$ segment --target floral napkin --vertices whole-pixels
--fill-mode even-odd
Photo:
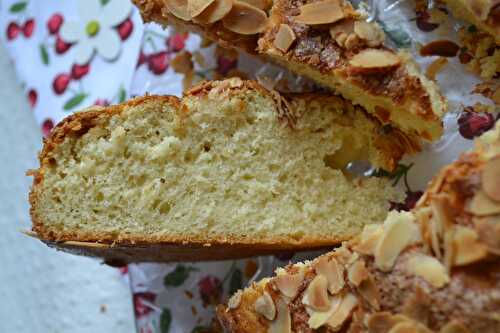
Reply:
[[[311,83],[278,68],[220,48],[195,35],[162,28],[153,24],[143,26],[137,11],[128,0],[53,0],[37,1],[5,0],[0,3],[0,38],[8,50],[36,119],[45,135],[49,133],[55,123],[71,113],[91,105],[105,105],[118,103],[132,96],[148,93],[181,95],[183,89],[201,80],[234,76],[259,79],[287,90],[308,89],[315,88]],[[159,332],[213,332],[214,305],[250,281],[270,274],[276,266],[316,256],[318,252],[276,257],[271,256],[232,261],[196,263],[156,264],[133,264],[120,270],[129,276],[138,331],[142,333]],[[498,114],[483,112],[463,112],[476,102],[489,103],[484,97],[470,93],[481,80],[465,70],[459,59],[451,58],[436,78],[450,102],[450,112],[445,118],[445,134],[440,141],[426,146],[423,153],[406,160],[392,173],[379,172],[378,175],[391,178],[394,184],[402,183],[408,192],[405,202],[392,203],[392,209],[409,209],[414,205],[426,183],[441,166],[451,161],[462,151],[470,147],[472,139],[492,127]],[[429,20],[432,16],[430,11],[415,11],[415,4],[411,1],[379,0],[371,11],[384,28],[390,42],[397,47],[410,49],[424,69],[429,67],[436,57],[418,57],[417,46],[432,40],[445,38],[457,41],[457,28],[464,24],[451,19],[444,8],[439,8],[445,18],[438,22]]]

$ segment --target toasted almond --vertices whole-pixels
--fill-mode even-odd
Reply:
[[[440,57],[435,60],[427,67],[426,71],[426,75],[429,79],[434,81],[436,80],[436,76],[448,63],[448,59],[443,57]]]
[[[500,214],[500,204],[495,201],[490,199],[485,193],[484,191],[480,190],[475,195],[470,202],[468,209],[470,212],[478,216],[484,216],[491,215]]]
[[[185,74],[189,73],[193,71],[194,65],[192,61],[192,56],[190,52],[183,50],[175,55],[175,56],[170,62],[170,66],[172,67],[175,72]]]
[[[222,20],[224,27],[233,32],[246,35],[250,35],[260,33],[266,28],[268,21],[266,13],[260,9],[252,6],[247,3],[235,0],[230,11]]]
[[[405,316],[425,325],[428,324],[431,313],[430,308],[431,304],[431,300],[427,293],[424,289],[417,285],[415,287],[415,293],[409,297],[408,296],[404,302],[402,311]]]
[[[274,281],[279,291],[284,295],[289,298],[293,298],[297,295],[299,288],[303,281],[304,277],[303,272],[299,270],[299,273],[293,274],[286,273],[277,275],[274,279]]]
[[[276,48],[283,52],[287,52],[290,47],[296,38],[294,32],[290,26],[286,24],[280,24],[280,28],[276,34],[273,44]]]
[[[348,269],[348,278],[351,283],[355,286],[358,287],[368,276],[368,270],[366,269],[365,262],[362,260],[358,260],[352,264]]]
[[[445,231],[449,229],[454,224],[453,213],[449,206],[449,202],[447,197],[443,195],[436,195],[431,198],[430,204],[433,218],[436,223],[435,227],[436,229],[435,231],[439,237],[442,237]]]
[[[189,13],[188,6],[188,0],[165,0],[165,5],[169,12],[171,13],[178,18],[182,20],[187,21],[191,20],[191,17]]]
[[[187,0],[188,4],[187,3],[188,13],[192,19],[193,18],[201,14],[208,6],[212,4],[215,0]]]
[[[276,308],[272,298],[271,297],[265,290],[262,296],[261,296],[255,301],[254,308],[257,313],[263,316],[267,319],[271,321],[275,319],[276,315]]]
[[[459,322],[455,320],[453,320],[449,322],[440,329],[439,333],[470,333],[470,332],[464,325]]]
[[[446,233],[445,232],[443,245],[444,249],[443,262],[448,273],[450,273],[453,265],[455,255],[454,236],[454,229],[450,229]]]
[[[327,278],[323,275],[316,275],[314,279],[310,283],[305,292],[302,300],[303,304],[309,306],[313,309],[317,311],[328,311],[330,305],[328,297],[328,293],[327,289],[328,283]]]
[[[354,31],[357,36],[361,39],[366,41],[370,47],[375,47],[380,45],[384,42],[385,36],[383,30],[377,25],[373,23],[369,23],[365,21],[356,21],[354,24]]]
[[[271,7],[272,3],[272,1],[270,0],[239,0],[246,3],[247,3],[252,6],[259,9],[266,11],[267,10]]]
[[[329,28],[330,36],[334,39],[336,39],[339,34],[343,33],[347,35],[354,33],[354,27],[355,21],[351,19],[348,19],[337,22]]]
[[[220,20],[230,12],[232,8],[233,4],[233,0],[215,0],[200,14],[192,20],[198,23],[205,24],[211,24],[216,22]]]
[[[333,257],[341,264],[345,264],[349,261],[353,254],[347,247],[342,246],[342,247],[335,249],[335,251],[333,253]]]
[[[391,270],[399,254],[408,246],[418,241],[419,237],[419,231],[418,227],[414,222],[414,218],[413,214],[406,212],[391,212],[388,216],[384,223],[384,233],[379,241],[375,250],[375,263],[378,268],[383,271],[387,271]]]
[[[337,311],[341,303],[342,299],[341,295],[337,295],[329,298],[330,306],[328,310],[323,312],[313,311],[310,310],[308,324],[311,329],[316,329],[324,325],[329,318]]]
[[[357,289],[359,293],[370,305],[374,310],[379,310],[380,306],[380,294],[378,289],[372,276],[368,274],[367,278],[362,281]]]
[[[296,16],[295,19],[296,22],[309,25],[328,24],[336,22],[344,18],[345,14],[338,0],[325,0],[307,4],[300,7],[300,15]]]
[[[353,246],[353,250],[359,253],[367,255],[373,255],[378,242],[383,234],[383,226],[376,224],[372,224],[364,227],[364,228],[361,234],[359,243]]]
[[[400,315],[393,315],[389,312],[376,312],[368,317],[366,323],[368,329],[370,333],[385,333],[389,331],[393,327],[397,324],[404,321],[408,321],[410,319]]]
[[[413,275],[419,276],[425,279],[431,285],[436,288],[442,288],[448,283],[450,279],[448,275],[444,266],[434,257],[419,254],[415,254],[408,259],[405,264],[405,268],[407,272]]]
[[[241,302],[242,295],[243,293],[241,289],[234,294],[234,295],[229,298],[228,303],[228,309],[234,309],[238,308]]]
[[[292,333],[291,326],[291,317],[290,312],[288,306],[282,299],[278,299],[276,303],[277,312],[277,316],[276,320],[272,321],[269,327],[268,333]]]
[[[488,160],[483,167],[481,181],[482,188],[485,194],[491,199],[499,203],[500,206],[500,155]]]
[[[453,236],[453,241],[455,252],[453,263],[454,265],[459,266],[466,265],[480,260],[486,257],[488,253],[486,246],[480,243],[478,239],[478,235],[475,230],[464,226],[456,225],[454,229],[455,229]]]
[[[334,258],[330,258],[330,260],[325,256],[321,256],[317,261],[315,265],[315,269],[317,273],[323,275],[327,278],[328,284],[328,290],[333,296],[341,290],[342,290],[345,284],[344,275],[344,267]]]
[[[399,57],[394,53],[390,51],[377,49],[365,49],[354,56],[348,63],[358,72],[365,73],[369,73],[381,71],[391,69],[397,67],[401,61]]]
[[[490,216],[483,218],[474,218],[475,230],[477,231],[480,241],[487,247],[488,251],[496,255],[500,256],[500,214],[495,216]]]
[[[425,327],[424,326],[412,321],[405,321],[403,322],[398,323],[387,333],[432,333],[432,331],[431,331]]]
[[[357,306],[358,302],[357,298],[351,293],[348,293],[342,297],[341,304],[331,317],[327,320],[326,324],[334,330],[340,329],[343,324],[350,316],[354,308]]]

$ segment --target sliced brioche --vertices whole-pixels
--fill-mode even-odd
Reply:
[[[485,333],[500,332],[500,122],[496,129],[484,135],[475,150],[464,154],[455,162],[443,169],[431,183],[413,212],[391,212],[383,225],[367,225],[361,234],[334,251],[321,256],[310,262],[296,264],[277,269],[275,277],[265,279],[234,295],[227,305],[218,307],[218,316],[229,332],[355,332],[394,333],[398,332]],[[278,310],[275,316],[266,316],[270,309]],[[266,306],[256,307],[265,301]]]
[[[167,96],[148,96],[134,99],[124,104],[103,108],[99,107],[70,116],[58,125],[47,140],[40,155],[40,169],[32,171],[34,182],[30,196],[33,230],[40,239],[76,250],[86,249],[90,254],[129,261],[189,259],[193,260],[220,259],[282,250],[313,248],[334,245],[355,235],[366,224],[382,221],[387,214],[388,200],[398,200],[400,192],[382,178],[350,178],[340,169],[352,160],[369,160],[376,165],[391,169],[403,153],[416,149],[400,132],[383,128],[378,122],[340,98],[316,94],[284,97],[266,90],[255,82],[232,79],[205,83],[189,91],[183,99]]]
[[[355,10],[347,0],[294,1],[280,0],[272,2],[272,6],[253,7],[249,1],[214,1],[206,10],[209,15],[213,8],[223,3],[231,9],[214,22],[200,21],[199,16],[180,15],[178,11],[172,9],[171,3],[186,4],[193,0],[134,0],[146,21],[155,21],[165,25],[174,25],[202,34],[226,47],[235,48],[261,56],[285,67],[296,73],[306,76],[325,86],[330,88],[363,107],[385,124],[392,124],[410,135],[431,140],[439,138],[442,133],[442,118],[447,108],[447,103],[434,82],[426,78],[408,53],[397,53],[384,45],[385,34],[376,23],[366,23],[366,14]]]

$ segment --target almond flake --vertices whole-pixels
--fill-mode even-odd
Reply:
[[[260,33],[266,28],[268,21],[267,16],[265,12],[244,2],[235,0],[230,11],[222,20],[224,27],[229,30],[238,34],[249,35]]]
[[[389,332],[392,327],[399,323],[404,321],[408,321],[409,319],[403,316],[399,315],[393,315],[389,312],[376,312],[368,317],[366,324],[368,329],[370,333],[385,333]]]
[[[201,14],[206,8],[212,4],[215,0],[188,0],[187,9],[188,7],[188,14],[189,14],[191,18],[193,18]]]
[[[349,62],[352,67],[358,72],[365,73],[380,72],[378,71],[388,70],[397,67],[401,61],[399,57],[394,53],[390,51],[377,49],[365,49],[354,56]]]
[[[281,24],[279,29],[277,33],[276,34],[273,44],[276,48],[283,52],[287,52],[290,47],[293,43],[296,38],[294,32],[290,26],[286,24]]]
[[[328,24],[336,22],[344,18],[345,14],[338,0],[325,0],[307,4],[300,7],[300,15],[296,16],[295,19],[296,22],[309,25]]]
[[[373,255],[378,242],[381,237],[383,233],[383,226],[375,224],[371,224],[364,227],[360,237],[360,241],[357,244],[353,246],[353,250],[359,253],[366,255]]]
[[[365,262],[362,260],[358,260],[352,264],[348,269],[348,278],[351,283],[355,286],[358,287],[368,276],[368,270],[366,269]]]
[[[402,310],[405,316],[425,325],[428,324],[431,313],[430,308],[431,304],[431,300],[426,291],[417,285],[415,288],[415,293],[411,296],[406,298],[404,302]]]
[[[173,14],[176,17],[182,20],[187,21],[191,20],[191,17],[189,13],[188,6],[188,1],[186,0],[165,0],[165,5],[169,12]]]
[[[479,243],[477,233],[473,229],[465,227],[458,225],[454,227],[453,241],[455,252],[453,263],[454,265],[459,266],[466,265],[480,260],[484,258],[488,253],[487,248],[483,244]]]
[[[495,201],[490,199],[483,190],[479,190],[472,199],[469,206],[468,210],[472,213],[478,216],[484,216],[491,215],[500,214],[500,204]]]
[[[347,19],[336,23],[331,27],[330,28],[329,33],[330,31],[330,36],[334,39],[339,46],[344,47],[347,39],[349,35],[354,34],[354,23],[355,21],[351,19]]]
[[[309,310],[310,312],[309,317],[308,324],[311,329],[316,329],[320,327],[325,324],[330,317],[337,311],[341,303],[342,299],[339,294],[333,297],[329,297],[330,306],[328,310],[324,312],[320,312]]]
[[[485,194],[491,199],[499,203],[500,206],[500,156],[496,156],[496,157],[489,160],[485,164],[482,171],[482,178],[481,176],[482,184],[482,188]]]
[[[277,299],[277,316],[276,320],[272,321],[269,327],[268,333],[292,333],[291,326],[291,317],[290,312],[286,303],[281,299]]]
[[[263,316],[267,319],[273,321],[276,316],[276,308],[274,303],[269,293],[265,292],[264,291],[263,295],[258,298],[255,302],[254,308],[257,313]]]
[[[340,305],[333,315],[328,319],[326,323],[331,329],[335,330],[339,330],[344,323],[350,316],[354,308],[357,306],[358,302],[357,298],[351,293],[347,293],[349,294],[344,295]]]
[[[304,276],[302,271],[298,271],[300,272],[295,274],[290,274],[286,273],[277,275],[274,279],[276,286],[280,292],[284,295],[289,298],[293,298],[297,295],[299,288],[303,282]]]
[[[232,8],[233,4],[233,0],[215,0],[200,14],[192,20],[198,23],[205,24],[211,24],[216,22],[220,20],[230,12]]]
[[[246,3],[247,3],[252,6],[265,11],[269,9],[271,7],[272,3],[272,1],[270,0],[239,0]]]
[[[240,288],[228,301],[228,309],[234,309],[238,308],[241,302],[242,295],[243,293],[241,289]]]
[[[327,311],[330,307],[330,303],[328,297],[328,293],[327,289],[328,283],[327,278],[323,275],[317,275],[310,283],[304,294],[302,301],[302,303],[308,306],[317,311]]]
[[[475,229],[477,231],[480,241],[487,247],[488,251],[499,256],[500,256],[500,215],[495,216],[491,216],[483,218],[478,218],[474,219]]]
[[[446,271],[446,268],[435,258],[427,255],[415,254],[410,257],[405,264],[406,270],[410,274],[421,277],[434,287],[437,288],[441,288],[447,284],[450,279]]]
[[[328,282],[328,290],[333,296],[341,290],[342,290],[345,284],[344,275],[344,268],[334,257],[329,260],[327,256],[323,256],[317,259],[315,266],[315,271],[319,274],[323,275],[327,278]]]
[[[374,310],[379,310],[380,306],[380,296],[379,291],[372,276],[370,275],[364,280],[363,280],[357,289],[359,293],[370,305]]]
[[[448,59],[444,57],[440,57],[435,60],[427,67],[426,72],[426,76],[431,80],[435,81],[436,79],[436,75],[440,72],[441,72],[444,67],[448,64]]]
[[[439,333],[470,333],[470,332],[464,325],[457,321],[453,320],[449,322],[440,329]]]
[[[411,213],[405,212],[390,212],[384,223],[384,233],[379,241],[375,250],[375,263],[378,268],[383,271],[390,271],[400,253],[408,246],[418,241],[419,235],[419,231],[418,227],[414,222],[414,217]]]
[[[431,333],[433,332],[426,328],[424,326],[412,321],[405,321],[397,324],[387,333]]]
[[[364,21],[356,21],[354,24],[354,31],[357,36],[361,39],[366,41],[370,47],[375,47],[380,45],[384,42],[385,36],[383,31],[378,25]]]

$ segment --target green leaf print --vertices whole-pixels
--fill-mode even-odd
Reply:
[[[80,93],[76,95],[75,95],[64,104],[63,109],[66,111],[68,111],[72,109],[82,103],[83,101],[88,95],[84,93]]]
[[[21,2],[18,2],[11,5],[9,9],[10,12],[13,13],[17,13],[22,11],[26,8],[27,4],[26,0]]]
[[[390,40],[392,40],[397,47],[400,48],[409,48],[411,45],[411,37],[403,30],[398,28],[392,27],[390,27],[384,23],[380,21],[378,21],[384,31]]]
[[[171,312],[168,308],[164,308],[160,316],[160,332],[163,333],[168,333],[170,329],[172,319]]]
[[[183,284],[187,278],[188,278],[191,271],[197,271],[197,269],[193,267],[186,266],[181,264],[178,264],[174,270],[166,275],[164,279],[164,285],[167,287],[171,286],[176,287],[177,287]]]
[[[45,45],[44,44],[40,44],[40,54],[42,62],[44,65],[48,65],[49,63],[49,55]]]
[[[121,86],[118,94],[118,103],[121,103],[125,101],[126,97],[126,92],[124,88],[122,87]]]

